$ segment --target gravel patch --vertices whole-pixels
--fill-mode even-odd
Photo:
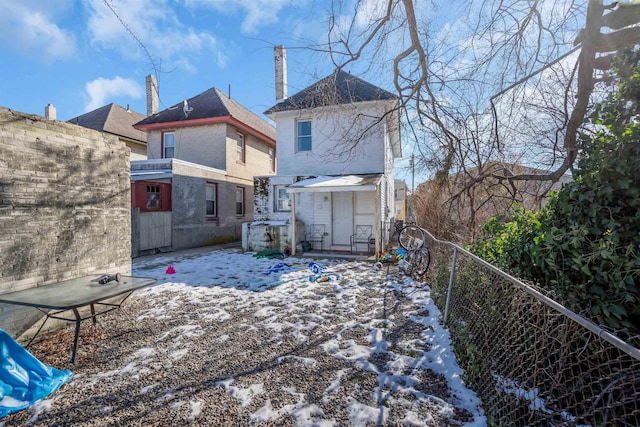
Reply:
[[[465,404],[452,393],[445,377],[433,369],[436,362],[432,350],[433,326],[425,326],[435,310],[428,296],[428,286],[408,279],[395,269],[377,271],[369,263],[358,261],[331,261],[325,267],[339,279],[311,283],[308,272],[302,267],[281,278],[282,284],[258,292],[230,284],[223,274],[207,284],[173,281],[159,272],[167,263],[155,261],[137,269],[135,274],[159,277],[159,285],[135,293],[122,308],[99,317],[97,326],[83,321],[75,366],[69,363],[73,326],[34,342],[29,350],[45,364],[74,371],[74,378],[46,400],[2,420],[1,425],[93,426],[248,425],[272,426],[423,425],[436,426],[459,425],[474,419]],[[190,265],[208,260],[204,254],[202,259],[190,258]]]

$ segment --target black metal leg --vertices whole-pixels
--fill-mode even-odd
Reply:
[[[95,309],[94,304],[91,304],[90,306],[92,318],[93,325],[95,326],[96,324],[96,320]]]
[[[74,316],[75,314],[76,323],[76,327],[75,331],[74,342],[72,352],[71,363],[73,364],[75,363],[75,359],[79,334],[81,319],[80,315],[77,308],[73,308]],[[93,304],[92,307],[93,309]]]
[[[46,316],[44,320],[40,326],[37,331],[30,340],[25,347],[26,348],[28,348],[35,339],[40,332],[44,326],[49,317],[48,314],[45,313]]]

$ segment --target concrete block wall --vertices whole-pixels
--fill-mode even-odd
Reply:
[[[270,183],[271,177],[254,177],[254,221],[260,221],[269,220],[272,214],[272,210],[270,207],[270,194],[272,191],[272,187]]]
[[[0,107],[0,293],[44,285],[79,276],[109,272],[131,273],[131,235],[129,149],[116,137],[75,125],[26,114]],[[0,304],[0,327],[16,337],[41,315],[37,310]]]
[[[275,186],[287,186],[302,178],[301,177],[289,176],[272,176],[258,176],[254,177],[254,221],[266,221],[270,220],[283,221],[291,221],[291,211],[276,211]]]

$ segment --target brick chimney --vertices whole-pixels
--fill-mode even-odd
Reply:
[[[280,45],[274,47],[275,73],[276,95],[276,103],[284,101],[287,97],[287,78],[286,55],[286,50],[284,46]]]
[[[146,86],[147,108],[147,116],[150,116],[158,112],[159,94],[157,80],[154,75],[148,75],[146,78]]]
[[[55,121],[56,119],[56,109],[50,102],[45,108],[45,117],[50,120]]]

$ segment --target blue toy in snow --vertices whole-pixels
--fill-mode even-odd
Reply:
[[[316,275],[321,273],[323,269],[321,266],[314,262],[310,262],[308,266],[311,271]]]
[[[313,275],[309,278],[310,282],[314,283],[318,282],[316,283],[326,282],[334,280],[339,280],[339,275],[337,274],[325,274],[321,275]]]
[[[268,275],[269,275],[273,273],[287,273],[292,271],[295,270],[292,266],[286,263],[279,263],[269,267],[269,268],[266,273],[263,274]]]
[[[315,262],[311,262],[308,266],[310,270],[314,273],[309,279],[312,283],[318,282],[318,283],[322,282],[326,282],[332,280],[339,280],[339,274],[323,274],[324,268]]]

